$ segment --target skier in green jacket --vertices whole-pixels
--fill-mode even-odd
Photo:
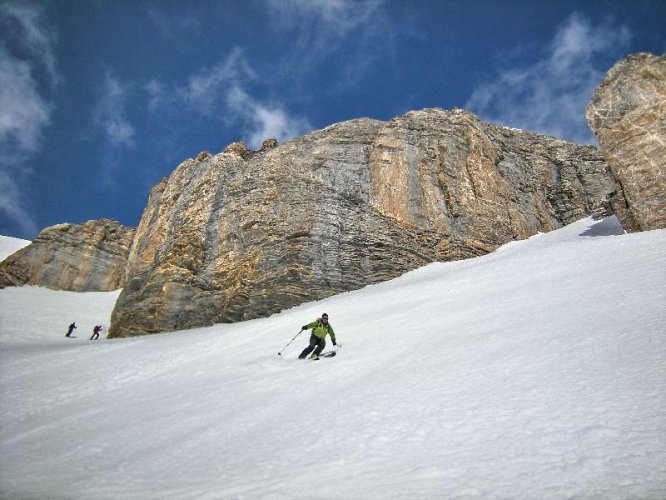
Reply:
[[[312,329],[312,333],[310,339],[309,346],[305,348],[299,356],[300,359],[305,359],[314,349],[314,351],[310,357],[311,359],[318,360],[321,353],[325,346],[325,338],[327,334],[330,335],[333,345],[336,346],[336,339],[334,331],[328,320],[328,316],[325,312],[321,317],[313,322],[303,326],[300,331]]]

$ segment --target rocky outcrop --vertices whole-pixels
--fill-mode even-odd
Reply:
[[[429,109],[410,113],[387,122],[362,119],[337,124],[280,145],[267,140],[260,151],[252,152],[242,143],[234,143],[217,155],[202,154],[181,164],[172,175],[154,187],[133,242],[126,270],[126,283],[113,312],[110,334],[116,338],[268,316],[282,309],[389,279],[431,262],[482,255],[507,242],[559,227],[589,214],[608,214],[608,197],[616,187],[601,153],[592,146],[579,146],[527,132],[485,124],[474,115],[458,110]]]
[[[587,109],[587,119],[603,150],[617,182],[616,194],[612,198],[613,207],[620,221],[627,230],[635,231],[666,228],[666,57],[643,53],[632,55],[617,63],[607,74],[596,90]]]
[[[111,220],[100,220],[79,224],[61,224],[44,229],[31,244],[14,253],[0,263],[0,287],[27,285],[37,285],[59,290],[78,291],[109,291],[121,288],[124,284],[125,273],[129,250],[135,231]]]

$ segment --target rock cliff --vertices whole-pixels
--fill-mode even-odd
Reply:
[[[131,336],[261,317],[295,305],[393,278],[430,262],[465,258],[484,254],[507,242],[557,228],[590,214],[609,214],[608,199],[616,186],[602,154],[593,146],[580,146],[528,132],[486,124],[468,112],[428,109],[407,113],[388,122],[360,119],[337,124],[280,145],[267,140],[259,152],[250,151],[241,143],[232,144],[219,154],[204,153],[182,163],[171,176],[154,186],[129,253],[124,286],[112,315],[111,337]]]
[[[666,56],[643,54],[634,54],[619,62],[609,71],[596,90],[587,109],[587,119],[606,155],[607,160],[617,181],[616,193],[612,198],[613,208],[624,227],[631,231],[666,228]]]
[[[0,288],[7,286],[38,285],[60,290],[77,291],[109,291],[118,289],[124,285],[125,271],[129,250],[135,231],[111,220],[101,220],[78,224],[61,224],[44,229],[31,244],[14,253],[0,263]]]

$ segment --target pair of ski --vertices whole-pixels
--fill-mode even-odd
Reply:
[[[322,358],[328,358],[336,356],[337,352],[342,346],[339,344],[332,349],[321,353],[318,358],[310,358],[309,356],[305,359],[313,361],[315,361]]]
[[[314,358],[314,359],[309,356],[303,359],[307,360],[314,361],[315,361],[322,358],[330,358],[336,356],[337,352],[342,346],[338,343],[336,346],[329,350],[321,353],[318,358]]]
[[[327,351],[320,354],[318,358],[314,358],[314,359],[308,357],[307,359],[318,360],[316,359],[332,357],[336,356],[337,350],[329,350],[331,351]]]

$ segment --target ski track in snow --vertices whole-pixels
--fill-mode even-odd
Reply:
[[[93,499],[245,499],[666,498],[666,230],[624,235],[613,217],[599,223],[588,219],[551,233],[508,244],[492,254],[472,260],[428,265],[398,279],[295,308],[265,319],[131,339],[88,341],[94,324],[107,324],[118,292],[77,294],[30,287],[0,289],[0,498]],[[307,331],[299,335],[281,356],[277,355],[303,324],[327,311],[343,348],[337,357],[314,362],[294,359],[307,343]],[[64,339],[67,324],[77,320],[76,339]]]

